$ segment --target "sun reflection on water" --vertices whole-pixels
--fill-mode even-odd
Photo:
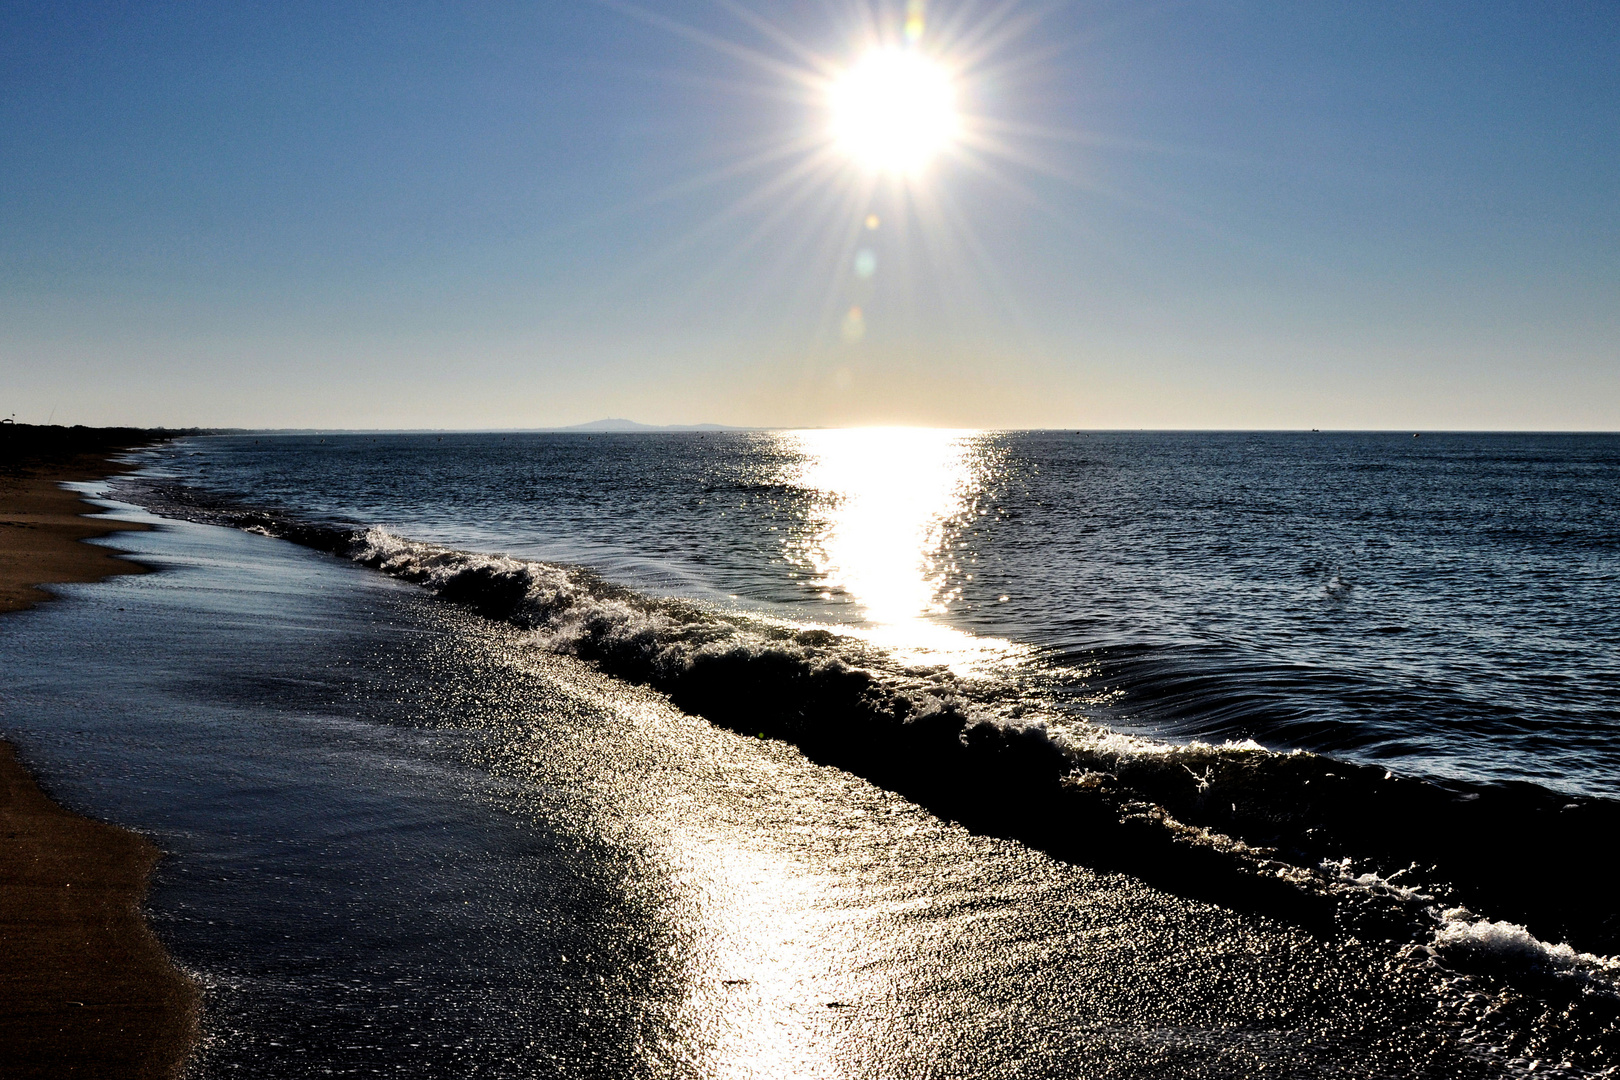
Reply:
[[[827,877],[783,853],[760,850],[739,834],[686,834],[671,860],[695,903],[695,919],[687,924],[686,961],[691,967],[687,998],[678,1006],[675,1026],[683,1051],[697,1071],[712,1076],[831,1077],[844,1074],[836,1060],[836,1044],[847,1035],[859,1007],[884,996],[881,980],[874,980],[875,943],[860,913],[837,901]]]
[[[944,429],[910,428],[804,430],[785,434],[802,458],[796,484],[814,493],[818,522],[788,555],[808,567],[829,595],[841,594],[860,607],[863,625],[856,632],[876,644],[893,650],[904,663],[945,664],[960,675],[974,675],[1012,659],[1018,648],[1006,640],[982,637],[954,628],[942,619],[959,597],[949,543],[953,524],[971,512],[992,466],[984,454],[976,452],[977,433]]]

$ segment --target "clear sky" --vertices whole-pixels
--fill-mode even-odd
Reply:
[[[10,3],[0,6],[0,414],[35,422],[362,427],[532,427],[624,416],[647,422],[818,425],[882,422],[1005,427],[1222,427],[1620,429],[1620,5],[1599,1],[1061,3],[930,0],[915,44],[905,44],[905,0],[682,0],[437,3]],[[958,135],[912,173],[879,172],[830,135],[829,84],[879,42],[931,62],[949,76]]]

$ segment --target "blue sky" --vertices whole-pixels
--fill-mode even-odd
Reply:
[[[960,109],[994,144],[940,157],[921,179],[868,183],[827,149],[779,151],[825,130],[823,102],[795,79],[811,63],[855,63],[872,28],[897,29],[903,3],[647,0],[641,7],[574,0],[523,4],[6,4],[0,31],[0,414],[57,422],[290,426],[525,427],[625,415],[648,422],[807,425],[889,422],[1012,427],[1620,428],[1620,9],[1609,3],[930,3],[922,45],[955,66]],[[860,341],[842,331],[852,306],[864,313]]]

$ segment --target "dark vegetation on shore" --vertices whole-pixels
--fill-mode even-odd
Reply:
[[[106,458],[111,454],[175,437],[200,433],[197,429],[172,430],[119,427],[98,428],[81,426],[39,425],[0,422],[0,477],[11,479],[37,474],[44,470],[59,472],[77,467],[89,469],[89,476],[107,475]]]

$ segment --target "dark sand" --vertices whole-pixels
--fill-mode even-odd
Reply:
[[[170,1077],[178,1074],[197,1032],[198,990],[174,967],[137,907],[160,853],[144,837],[67,812],[48,799],[16,761],[11,746],[0,741],[0,1073],[7,1077]],[[51,598],[41,584],[96,580],[113,574],[145,572],[145,568],[82,540],[140,526],[86,518],[87,505],[61,482],[92,479],[117,470],[108,458],[117,450],[152,441],[153,434],[129,430],[41,428],[0,425],[0,612],[19,610]]]
[[[83,517],[90,509],[75,493],[61,489],[60,483],[95,479],[118,471],[108,456],[122,449],[152,441],[146,433],[124,429],[56,429],[0,424],[0,612],[20,610],[51,598],[40,584],[92,581],[115,574],[145,572],[145,568],[122,558],[108,549],[76,542],[144,526]]]

